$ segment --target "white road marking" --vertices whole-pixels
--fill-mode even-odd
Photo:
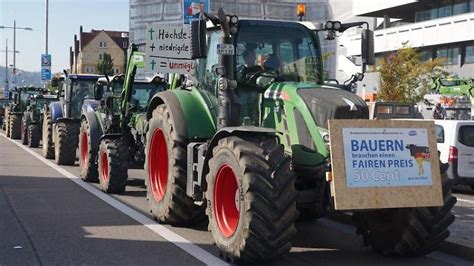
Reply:
[[[469,203],[474,204],[474,201],[464,199],[460,198],[457,196],[455,197],[457,197],[457,201],[465,202]]]
[[[8,138],[2,133],[0,135],[13,143],[33,156],[37,159],[44,163],[92,194],[131,218],[135,220],[162,237],[175,245],[202,262],[208,265],[229,265],[217,257],[198,246],[164,226],[159,224],[153,220],[149,218],[121,202],[106,194],[89,184],[84,182],[78,177],[73,174],[41,156],[25,146],[15,141]]]

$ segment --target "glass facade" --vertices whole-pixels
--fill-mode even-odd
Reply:
[[[426,9],[419,11],[415,13],[415,22],[418,22],[430,20],[446,17],[456,15],[467,13],[474,12],[474,0],[443,0],[441,1],[433,1]]]
[[[445,64],[448,65],[457,65],[459,61],[459,51],[460,51],[459,47],[451,47],[445,48],[447,47],[443,48],[437,48],[436,51],[436,57],[439,58],[446,58]]]
[[[474,44],[472,45],[470,45],[466,46],[465,51],[465,58],[464,63],[474,63]]]

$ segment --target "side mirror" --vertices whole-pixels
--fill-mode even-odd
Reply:
[[[372,30],[364,29],[363,29],[361,34],[362,36],[362,45],[361,49],[362,55],[362,63],[365,65],[374,65],[375,61],[374,56],[374,34]]]
[[[191,30],[190,34],[191,42],[191,59],[207,58],[207,52],[206,35],[207,31],[206,26],[206,21],[204,20],[197,20],[191,22]]]

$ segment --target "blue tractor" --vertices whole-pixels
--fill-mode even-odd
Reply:
[[[45,158],[52,159],[59,165],[74,165],[76,158],[76,150],[78,143],[78,139],[80,124],[80,119],[82,111],[95,110],[100,101],[95,100],[94,89],[101,75],[69,74],[65,70],[65,79],[61,83],[58,92],[61,100],[50,104],[48,109],[44,112],[43,127],[43,154]]]

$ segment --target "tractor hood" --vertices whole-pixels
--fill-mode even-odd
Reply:
[[[337,88],[325,85],[321,86],[307,83],[285,83],[273,83],[265,92],[264,97],[267,99],[280,99],[292,102],[297,106],[306,105],[317,125],[323,128],[328,128],[328,119],[369,119],[369,113],[368,107],[364,100],[353,93]]]

